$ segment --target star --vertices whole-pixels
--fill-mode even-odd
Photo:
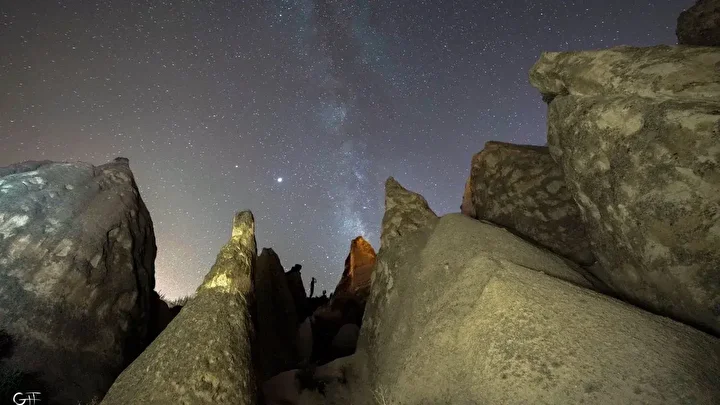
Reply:
[[[473,154],[488,140],[541,145],[546,143],[546,105],[526,77],[542,51],[584,50],[621,45],[645,46],[677,43],[672,27],[681,11],[695,0],[640,2],[597,2],[538,0],[532,2],[457,0],[389,1],[311,0],[196,2],[153,2],[153,9],[126,7],[127,0],[108,0],[98,10],[84,2],[1,2],[2,57],[0,61],[0,167],[26,160],[85,161],[99,166],[118,156],[127,156],[141,194],[150,212],[158,247],[155,265],[156,288],[171,299],[194,292],[216,259],[217,250],[230,236],[224,231],[238,208],[254,210],[258,219],[258,244],[274,248],[285,266],[302,263],[305,283],[316,276],[319,288],[333,289],[341,276],[350,241],[361,234],[378,250],[384,206],[384,180],[391,175],[411,191],[420,192],[438,215],[458,211]],[[279,172],[288,173],[293,181],[284,181]]]

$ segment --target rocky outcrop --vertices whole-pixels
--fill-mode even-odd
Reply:
[[[13,353],[5,362],[8,367],[24,372],[37,374],[47,387],[43,400],[64,404],[86,402],[103,395],[123,369],[147,345],[150,316],[150,299],[154,286],[155,239],[149,214],[141,198],[127,159],[119,158],[112,162],[98,167],[86,163],[28,162],[0,168],[0,329],[6,330],[16,341]]]
[[[294,346],[297,330],[299,324],[292,295],[288,286],[284,270],[277,254],[272,249],[264,248],[258,258],[255,274],[255,291],[257,312],[255,322],[256,326],[257,346],[259,359],[260,381],[263,381],[281,372],[296,368],[298,363],[298,356]]]
[[[419,194],[404,189],[393,177],[389,177],[385,183],[385,213],[382,220],[381,247],[390,247],[395,240],[408,234],[414,233],[415,231],[432,225],[437,219],[435,213],[430,209],[426,200]]]
[[[376,255],[374,250],[370,243],[361,236],[352,240],[349,253],[345,261],[344,271],[340,281],[335,289],[334,296],[343,295],[352,295],[363,299],[369,294],[373,265],[374,267]]]
[[[472,205],[475,215],[469,215],[475,218],[486,220],[505,227],[545,247],[582,265],[590,265],[595,261],[580,215],[578,207],[566,186],[563,173],[559,165],[553,160],[547,146],[517,145],[501,142],[490,141],[486,143],[484,149],[473,157],[470,176],[468,180],[469,190],[464,194],[463,206]]]
[[[561,165],[570,191],[578,204],[595,254],[601,265],[594,274],[629,302],[720,335],[720,133],[720,48],[659,46],[650,48],[619,48],[589,52],[545,53],[532,69],[530,82],[544,94],[553,94],[548,113],[548,143],[554,159]]]
[[[683,45],[704,46],[720,46],[720,0],[699,0],[693,6],[681,13],[678,19],[676,32],[679,44]]]
[[[353,364],[361,374],[356,380],[368,383],[366,390],[354,394],[352,403],[373,403],[362,398],[381,398],[384,403],[592,404],[669,403],[718,403],[720,390],[714,383],[720,376],[720,345],[718,339],[683,324],[643,311],[628,304],[590,290],[590,284],[575,272],[564,259],[522,239],[502,228],[458,214],[449,214],[415,229],[413,233],[396,236],[391,244],[382,246],[378,255],[374,279]],[[409,217],[429,217],[429,209],[416,205],[415,211],[401,210]],[[391,192],[402,194],[396,185]]]
[[[222,248],[215,263],[192,299],[187,304],[161,335],[119,376],[103,400],[101,405],[180,404],[192,405],[211,404],[233,404],[248,405],[257,403],[255,377],[253,371],[251,348],[253,329],[250,314],[248,309],[252,302],[253,282],[252,274],[256,260],[255,226],[251,211],[242,211],[234,216],[231,239]]]
[[[594,51],[564,52],[544,52],[530,71],[530,82],[536,88],[549,100],[561,95],[584,96],[620,95],[635,96],[656,99],[676,99],[715,102],[720,98],[720,69],[716,68],[720,60],[720,52],[715,48],[660,45],[642,48],[626,46]],[[638,125],[637,118],[627,125]],[[614,117],[605,117],[600,124]],[[634,118],[628,114],[627,118]]]
[[[310,315],[309,305],[307,299],[307,294],[302,277],[301,271],[302,267],[300,264],[296,264],[289,271],[285,273],[287,281],[288,287],[293,298],[295,309],[296,307],[297,319],[301,320]]]

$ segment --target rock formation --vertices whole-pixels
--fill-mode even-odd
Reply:
[[[477,218],[477,213],[476,213],[473,201],[472,172],[466,182],[464,190],[463,195],[462,201],[460,209],[462,214],[466,215],[473,218]],[[475,160],[473,156],[473,161]]]
[[[187,304],[161,335],[119,376],[102,401],[101,405],[180,404],[196,405],[207,404],[231,404],[248,405],[257,403],[255,377],[253,371],[251,348],[253,330],[249,309],[252,300],[253,284],[252,272],[255,267],[256,257],[255,227],[253,216],[249,210],[235,214],[231,238],[222,248],[215,263],[192,299]]]
[[[583,96],[619,95],[647,97],[654,100],[669,99],[716,101],[720,95],[720,71],[716,68],[718,52],[717,48],[658,45],[643,48],[624,46],[602,50],[570,52],[544,52],[530,71],[530,83],[551,100],[560,95]],[[630,114],[626,118],[634,118]]]
[[[546,146],[517,145],[501,142],[489,141],[482,151],[473,156],[470,176],[463,199],[463,206],[472,206],[472,211],[466,209],[465,214],[475,213],[471,217],[486,220],[505,227],[537,243],[582,265],[591,265],[595,261],[577,205],[566,186],[563,173],[558,164],[553,160]]]
[[[257,261],[257,266],[254,272],[255,278],[256,315],[255,319],[260,376],[259,380],[263,381],[281,372],[296,368],[299,359],[293,344],[295,340],[299,323],[292,295],[288,286],[284,270],[278,256],[272,249],[264,248]]]
[[[288,287],[293,298],[295,309],[296,307],[297,319],[301,321],[310,315],[309,307],[308,305],[307,294],[302,277],[301,271],[302,267],[300,264],[296,264],[287,272],[285,274],[287,281]]]
[[[422,201],[416,194],[404,190],[395,182],[389,182],[386,199],[389,203],[383,222],[383,232],[395,236],[378,253],[375,274],[353,365],[363,371],[358,380],[370,383],[366,390],[356,392],[352,403],[372,403],[371,398],[381,396],[383,403],[436,403],[541,404],[718,403],[720,390],[715,383],[720,377],[720,345],[718,339],[678,322],[643,311],[628,304],[590,290],[590,285],[561,258],[532,244],[499,227],[454,213],[436,219],[428,207],[420,203],[400,209],[396,201]],[[398,231],[397,224],[408,223],[410,218],[429,218],[425,221],[413,221],[413,233]]]
[[[4,360],[7,366],[26,373],[36,373],[47,387],[43,400],[60,403],[86,402],[103,395],[123,369],[148,343],[151,292],[154,288],[155,239],[149,214],[140,196],[127,160],[121,157],[113,162],[96,167],[87,163],[25,162],[0,169],[0,329],[8,332],[16,341],[12,356]]]
[[[424,197],[419,194],[407,191],[392,177],[389,177],[385,183],[385,212],[382,221],[381,249],[384,247],[389,248],[393,243],[397,239],[413,233],[417,230],[430,226],[436,222],[437,216],[430,209],[427,202]]]
[[[720,0],[698,0],[695,5],[681,13],[678,19],[676,32],[679,44],[683,45],[704,46],[720,46]]]
[[[334,292],[334,296],[348,294],[360,297],[366,297],[369,293],[372,271],[375,261],[376,254],[370,243],[361,236],[352,240],[349,253],[345,261],[344,271],[340,280]]]
[[[720,335],[720,142],[720,48],[659,46],[647,48],[622,47],[588,52],[544,53],[530,73],[531,83],[543,93],[552,95],[548,115],[548,142],[551,155],[561,165],[569,189],[578,205],[595,255],[601,265],[594,274],[628,301]]]
[[[298,265],[286,274],[272,248],[257,257],[254,219],[249,210],[235,214],[231,237],[195,295],[183,307],[168,307],[153,290],[154,237],[151,222],[124,157],[101,167],[80,163],[27,162],[0,169],[0,397],[6,398],[15,386],[52,392],[50,403],[75,405],[103,393],[120,370],[156,333],[160,335],[119,375],[103,399],[102,405],[318,404],[703,404],[720,404],[720,310],[720,48],[700,46],[661,46],[645,48],[622,47],[588,52],[544,53],[529,75],[548,107],[548,147],[489,142],[474,158],[459,214],[436,215],[422,196],[407,190],[391,177],[385,183],[385,207],[378,255],[362,237],[353,240],[340,283],[331,296],[314,297],[315,278],[307,298]],[[718,1],[701,1],[679,19],[678,34],[681,44],[716,45]]]

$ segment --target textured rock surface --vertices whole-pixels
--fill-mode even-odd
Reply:
[[[377,403],[379,395],[386,403],[519,404],[655,404],[678,403],[711,404],[720,401],[720,388],[715,384],[720,376],[720,340],[690,327],[650,313],[561,279],[572,279],[582,286],[583,281],[560,257],[532,245],[503,229],[459,214],[451,214],[441,217],[437,224],[420,229],[413,235],[395,240],[393,247],[379,251],[375,276],[356,353],[352,356],[365,374],[357,381],[367,381],[371,386],[354,394],[353,404]]]
[[[473,157],[470,179],[468,181],[475,218],[486,220],[510,229],[582,265],[590,265],[595,261],[577,205],[566,186],[563,173],[559,165],[553,160],[547,147],[542,146],[520,145],[491,141],[486,143],[484,149]]]
[[[676,32],[679,44],[685,45],[704,46],[720,46],[720,0],[699,0],[690,8],[681,13],[678,19]]]
[[[385,181],[385,211],[382,222],[381,247],[390,247],[397,238],[433,224],[437,219],[436,214],[430,209],[426,200],[419,194],[405,190],[392,176]]]
[[[86,402],[105,393],[119,373],[147,344],[150,315],[150,295],[154,287],[155,238],[149,214],[140,196],[127,160],[120,158],[111,163],[97,167],[85,163],[25,162],[0,169],[0,327],[12,335],[17,342],[12,358],[5,360],[11,368],[39,374],[50,389],[43,398],[62,403]]]
[[[250,342],[253,334],[252,324],[248,308],[252,299],[252,274],[256,260],[256,252],[254,220],[250,211],[242,211],[234,217],[231,240],[222,247],[215,263],[195,295],[163,332],[117,379],[101,403],[105,405],[176,404],[194,405],[205,404],[223,404],[248,405],[257,403],[255,376],[253,372]]]
[[[602,267],[595,275],[628,301],[720,335],[720,134],[720,96],[710,100],[707,95],[716,94],[720,81],[720,49],[680,47],[673,48],[657,47],[634,52],[637,56],[625,69],[615,69],[618,58],[609,67],[605,51],[555,56],[550,59],[564,63],[537,62],[534,78],[541,91],[546,92],[559,88],[567,89],[570,95],[555,97],[548,108],[548,143],[553,157],[561,164],[569,189],[578,203],[596,256]],[[598,82],[598,76],[611,85],[589,91],[575,91],[587,87],[587,82]],[[652,82],[656,83],[655,92],[638,91]],[[687,54],[695,69],[685,60],[675,60],[681,54]]]
[[[563,52],[544,52],[530,71],[530,83],[549,99],[559,95],[592,96],[610,94],[623,94],[654,98],[680,98],[713,101],[720,100],[720,49],[708,47],[660,46],[642,48],[634,47],[619,47],[595,51]]]
[[[360,297],[366,297],[369,293],[370,286],[371,282],[372,270],[375,263],[376,254],[370,243],[361,236],[352,240],[349,253],[345,261],[344,271],[340,281],[335,290],[334,294],[351,294]]]
[[[257,346],[259,358],[260,382],[281,372],[296,368],[298,363],[298,357],[293,342],[295,342],[297,329],[299,324],[292,295],[288,286],[284,270],[278,255],[272,249],[264,248],[258,258],[255,274],[255,291],[257,314],[255,322],[256,326]]]
[[[468,178],[465,185],[461,207],[461,213],[468,216],[473,218],[477,218],[477,214],[474,207],[473,198],[473,190],[471,178],[472,174]],[[476,160],[474,155],[472,161]],[[471,170],[472,173],[472,167]]]

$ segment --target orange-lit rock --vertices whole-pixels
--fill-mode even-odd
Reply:
[[[461,207],[461,213],[470,217],[476,218],[476,211],[473,202],[472,198],[473,194],[472,191],[472,187],[471,176],[469,176],[466,182]]]
[[[361,235],[352,241],[349,254],[346,259],[345,264],[345,268],[341,280],[335,290],[335,295],[348,293],[362,297],[366,297],[369,291],[373,267],[376,259],[376,254],[370,243],[365,240]]]

